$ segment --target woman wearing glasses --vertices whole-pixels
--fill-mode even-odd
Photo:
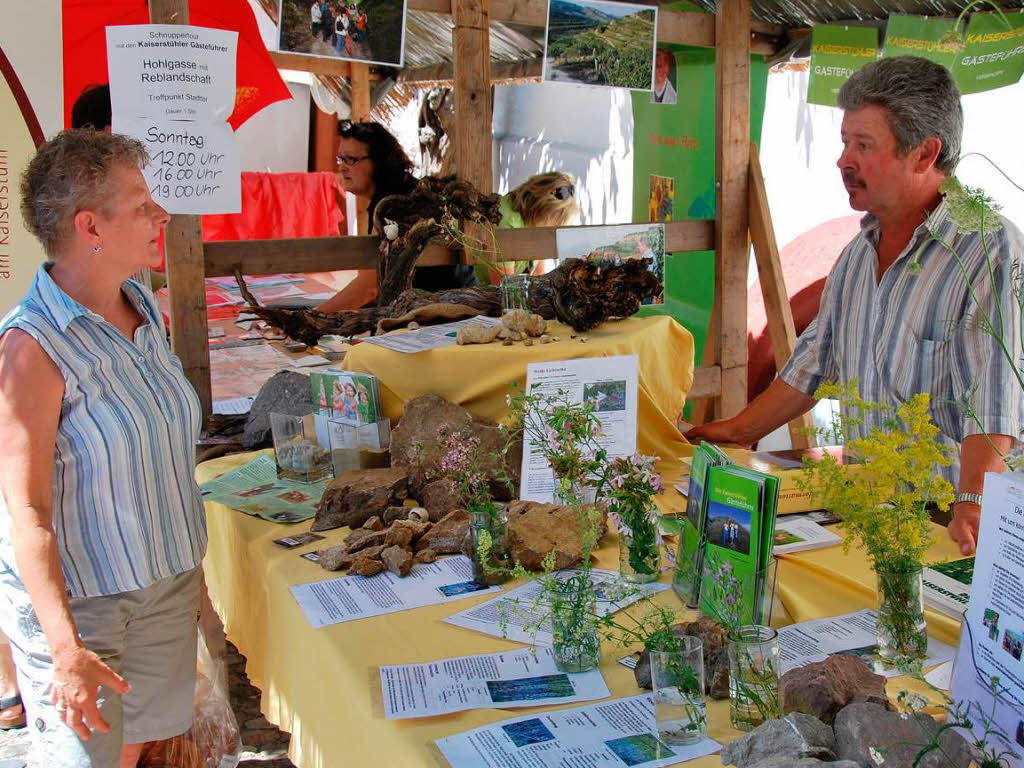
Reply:
[[[371,223],[376,205],[385,197],[395,194],[407,194],[415,188],[417,180],[411,173],[412,163],[397,140],[383,126],[372,122],[355,123],[344,121],[339,126],[338,164],[344,190],[359,197],[369,199],[368,216]],[[472,265],[444,265],[416,268],[413,279],[413,287],[433,292],[472,285],[476,282]],[[362,306],[376,299],[376,273],[371,270],[359,270],[356,277],[341,291],[318,307],[322,312],[335,312]]]

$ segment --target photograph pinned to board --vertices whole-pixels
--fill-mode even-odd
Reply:
[[[653,223],[664,223],[673,221],[674,209],[674,178],[651,174],[649,178],[649,221]]]
[[[648,91],[654,91],[655,48],[658,7],[602,0],[551,0],[548,9],[542,77],[544,81]]]
[[[278,48],[282,51],[402,68],[404,62],[404,44],[407,7],[406,0],[322,0],[279,0]]]
[[[673,51],[668,46],[658,46],[656,50],[655,67],[655,78],[654,87],[651,93],[651,103],[673,105],[677,103],[677,95],[676,86],[677,82],[676,61]]]
[[[656,223],[563,228],[556,229],[556,247],[558,264],[569,258],[577,258],[595,262],[601,267],[618,266],[631,259],[648,259],[650,271],[654,273],[660,283],[664,286],[665,236],[664,223]],[[650,303],[663,303],[663,292]]]

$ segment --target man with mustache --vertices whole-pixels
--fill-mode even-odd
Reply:
[[[956,458],[944,473],[958,491],[948,532],[965,555],[976,551],[983,474],[1005,468],[1001,457],[1017,445],[1024,423],[1024,395],[999,344],[972,321],[976,316],[1001,317],[1005,344],[1013,355],[1020,347],[1021,311],[1013,293],[1015,263],[1022,254],[1022,235],[1011,223],[990,213],[985,224],[985,240],[965,222],[956,220],[939,186],[952,175],[960,154],[963,114],[958,89],[948,69],[920,57],[895,57],[869,63],[856,72],[840,90],[838,104],[844,111],[841,132],[844,149],[837,163],[853,209],[868,212],[861,222],[861,232],[847,245],[825,283],[818,315],[801,335],[793,355],[770,386],[738,415],[689,430],[686,438],[748,445],[814,407],[813,393],[826,381],[845,383],[857,377],[863,399],[897,406],[921,391],[930,393],[930,414]],[[874,424],[869,420],[859,429],[865,436]],[[976,413],[972,417],[963,406],[966,401]]]

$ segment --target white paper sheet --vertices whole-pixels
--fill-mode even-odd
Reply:
[[[314,629],[335,624],[501,591],[501,587],[485,587],[473,581],[471,561],[467,557],[460,555],[442,559],[432,563],[415,565],[408,576],[401,578],[388,571],[368,578],[356,575],[337,578],[294,586],[290,590]]]
[[[717,752],[722,746],[709,738],[690,746],[668,746],[657,738],[652,694],[647,694],[581,707],[521,717],[493,724],[435,741],[451,768],[561,768],[565,766],[632,766],[636,768],[657,768],[676,764]]]
[[[322,366],[329,365],[333,362],[322,356],[318,355],[307,355],[300,358],[294,359],[291,362],[291,366],[299,368],[317,367]]]
[[[217,400],[213,402],[213,413],[223,415],[240,415],[248,413],[256,396],[243,396],[239,397]]]
[[[455,345],[457,332],[462,326],[472,323],[477,323],[490,326],[499,325],[501,319],[480,316],[454,322],[424,327],[416,330],[400,333],[394,333],[362,339],[363,342],[372,344],[403,353],[415,353]]]
[[[780,516],[777,520],[775,528],[775,541],[786,543],[776,544],[772,551],[776,555],[835,546],[841,543],[840,537],[824,527],[809,519],[792,519],[788,516]]]
[[[549,606],[534,603],[541,592],[541,583],[535,580],[521,586],[502,596],[485,602],[444,619],[447,623],[495,636],[542,646],[550,646],[553,641]],[[628,589],[626,597],[621,596],[622,583],[617,572],[592,568],[591,575],[598,597],[596,608],[598,616],[608,615],[636,602],[643,597],[668,589],[670,585],[655,583]],[[546,578],[565,579],[578,571],[559,571]],[[525,629],[539,624],[537,631]]]
[[[557,669],[552,648],[537,648],[452,658],[421,664],[386,666],[379,668],[386,719],[400,719],[432,716],[472,709],[524,707],[571,703],[605,698],[611,695],[599,670],[576,674],[566,674]]]
[[[924,675],[926,681],[932,685],[943,690],[949,690],[953,668],[953,662],[945,662]]]
[[[792,624],[778,630],[782,674],[793,668],[824,660],[829,655],[843,652],[858,655],[871,665],[871,657],[877,654],[876,635],[876,614],[874,610],[865,609],[853,613]],[[952,660],[954,650],[951,646],[929,637],[925,667]],[[902,673],[896,669],[877,670],[886,677],[895,677]]]
[[[611,457],[626,456],[635,454],[637,438],[638,360],[636,355],[615,357],[591,358],[528,364],[527,368],[526,391],[555,394],[562,392],[567,400],[580,403],[593,401],[604,432],[599,441]],[[524,440],[521,472],[520,499],[548,503],[553,502],[554,482],[551,468],[534,441],[527,436]]]

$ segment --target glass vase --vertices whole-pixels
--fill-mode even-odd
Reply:
[[[881,666],[890,668],[926,658],[927,638],[922,585],[922,567],[907,570],[876,569],[879,602],[877,614],[876,637]]]
[[[584,575],[575,575],[563,581],[554,580],[550,586],[552,630],[553,634],[553,652],[557,668],[565,673],[579,673],[596,669],[600,663],[601,653],[600,638],[596,621],[596,595],[588,577]]]
[[[512,565],[508,548],[507,531],[507,515],[504,507],[492,503],[469,510],[470,518],[471,560],[473,568],[473,578],[476,582],[489,586],[503,583],[509,579]],[[489,537],[490,545],[486,555],[486,565],[480,551],[480,543],[485,537]]]
[[[619,538],[619,568],[621,578],[630,583],[637,584],[649,583],[657,580],[660,572],[660,552],[657,542],[658,538],[657,523],[650,520],[646,513],[633,515],[632,535],[620,531]]]
[[[503,315],[517,309],[530,311],[529,300],[530,276],[526,274],[501,275],[499,287],[502,311]]]
[[[686,745],[702,741],[707,736],[707,723],[704,678],[703,643],[698,637],[684,636],[678,639],[682,647],[677,651],[650,651],[651,675],[658,738],[668,745]]]
[[[560,479],[553,471],[554,479],[554,503],[561,506],[590,505],[596,503],[597,487],[583,481],[570,481],[568,489],[564,490]]]
[[[750,731],[768,720],[781,717],[779,698],[779,644],[776,630],[763,625],[744,625],[736,628],[730,636],[728,647],[730,717],[733,728],[743,731]]]

